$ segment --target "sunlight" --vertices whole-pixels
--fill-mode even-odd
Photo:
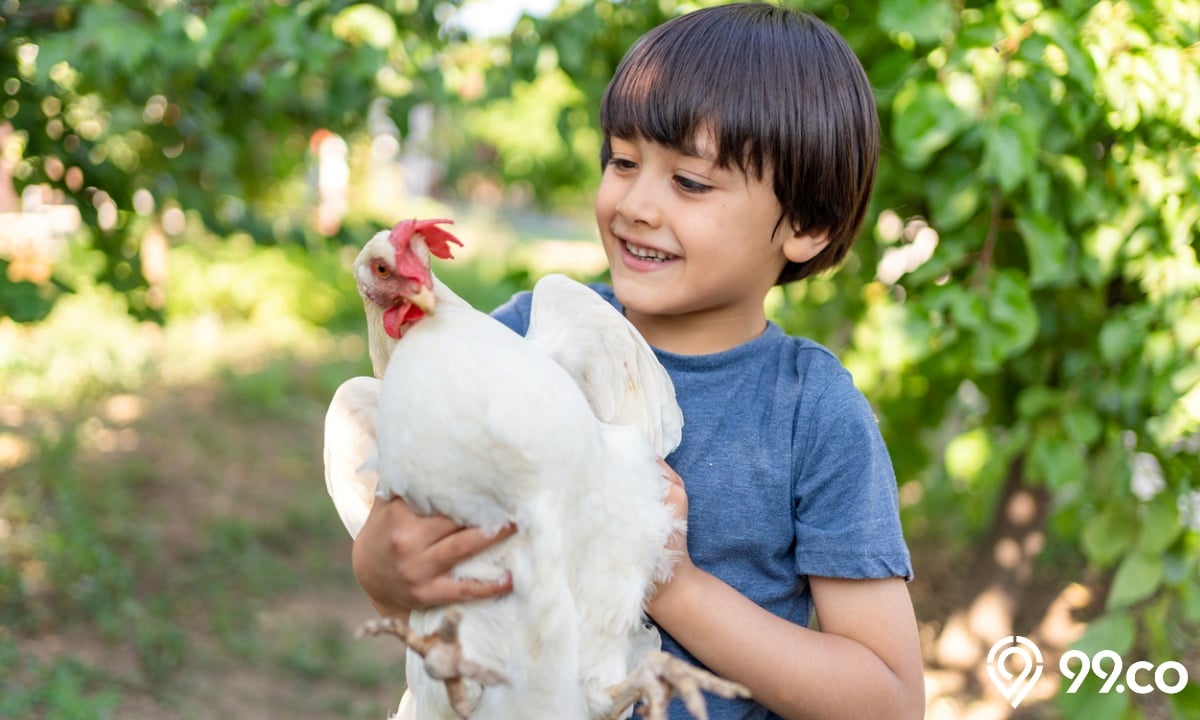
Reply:
[[[545,15],[558,6],[560,0],[468,0],[453,17],[449,24],[461,27],[470,36],[476,39],[481,39],[500,36],[510,32],[523,13],[539,16]]]

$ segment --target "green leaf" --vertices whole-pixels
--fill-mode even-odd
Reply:
[[[1191,718],[1200,717],[1200,684],[1192,680],[1179,693],[1167,696],[1169,704],[1175,713],[1173,717],[1182,718]]]
[[[1017,226],[1025,245],[1029,261],[1030,271],[1029,282],[1031,287],[1036,288],[1068,282],[1075,278],[1068,264],[1068,251],[1071,241],[1060,221],[1047,215],[1036,213],[1030,213],[1017,218]]]
[[[1070,682],[1063,682],[1060,687],[1057,703],[1064,718],[1084,720],[1121,720],[1126,717],[1131,702],[1130,693],[1100,693],[1103,681],[1094,674],[1090,674],[1073,695],[1065,692],[1070,686]]]
[[[1093,655],[1102,650],[1111,650],[1124,656],[1132,647],[1136,636],[1137,626],[1132,616],[1125,611],[1120,610],[1107,613],[1091,622],[1080,639],[1072,644],[1072,648]]]
[[[1034,169],[1039,137],[1038,120],[1013,103],[1008,112],[1001,113],[997,119],[985,129],[983,165],[986,174],[992,177],[1005,193],[1013,191]]]
[[[1064,436],[1058,427],[1046,432],[1044,423],[1043,430],[1035,435],[1029,450],[1027,472],[1031,479],[1040,480],[1050,487],[1057,488],[1082,480],[1086,473],[1081,448]]]
[[[1029,172],[1025,177],[1027,201],[1027,210],[1032,214],[1045,215],[1052,212],[1057,208],[1055,204],[1058,199],[1052,189],[1052,177],[1050,172]]]
[[[1182,612],[1183,618],[1192,623],[1200,622],[1200,585],[1193,577],[1181,585],[1179,592],[1181,598]]]
[[[943,298],[953,322],[966,329],[976,330],[987,325],[987,307],[983,299],[978,295],[964,288],[947,288]]]
[[[1020,416],[1026,418],[1034,418],[1061,407],[1063,403],[1063,391],[1042,385],[1035,385],[1021,389],[1016,398],[1016,408]]]
[[[7,317],[18,323],[35,323],[46,318],[53,306],[57,293],[47,292],[47,288],[27,281],[11,282],[6,276],[9,262],[0,258],[0,287],[0,317]]]
[[[1085,526],[1081,538],[1082,548],[1090,561],[1102,566],[1108,565],[1124,554],[1133,544],[1136,536],[1137,528],[1134,517],[1122,507],[1110,506],[1089,520]]]
[[[98,52],[109,61],[117,63],[123,71],[134,73],[153,51],[155,43],[152,34],[141,28],[141,20],[137,14],[118,4],[96,3],[88,6],[81,11],[78,31],[97,45]]]
[[[1064,681],[1060,686],[1058,704],[1066,718],[1084,718],[1094,720],[1099,718],[1115,720],[1123,716],[1128,706],[1128,693],[1115,693],[1101,694],[1099,691],[1103,681],[1092,673],[1073,694],[1065,693],[1072,683]],[[1137,631],[1137,624],[1129,614],[1123,611],[1114,611],[1091,622],[1084,634],[1072,647],[1091,656],[1103,650],[1110,650],[1124,656],[1132,649]]]
[[[1102,423],[1097,413],[1090,408],[1071,407],[1062,416],[1064,428],[1071,439],[1084,446],[1090,446],[1099,438],[1103,428]]]
[[[1044,9],[1033,21],[1034,29],[1048,38],[1062,51],[1067,63],[1067,75],[1079,84],[1081,96],[1090,96],[1093,91],[1095,75],[1095,65],[1080,45],[1080,39],[1078,29],[1061,11],[1053,9]]]
[[[943,0],[885,0],[880,3],[878,19],[879,26],[892,33],[906,33],[919,43],[929,43],[939,41],[944,34],[951,29],[955,18],[955,12],[950,2]]]
[[[951,143],[969,125],[969,119],[958,106],[949,99],[944,88],[939,84],[925,80],[914,80],[904,86],[897,94],[893,103],[892,137],[902,162],[910,168],[917,169],[925,167],[936,153]]]
[[[1070,188],[1078,193],[1084,192],[1086,188],[1087,173],[1086,166],[1078,157],[1062,155],[1056,155],[1043,159],[1058,177],[1066,180]]]
[[[1137,350],[1141,339],[1144,335],[1143,329],[1137,326],[1127,317],[1116,317],[1105,322],[1099,332],[1099,347],[1101,356],[1107,363],[1116,363],[1121,361],[1133,351]]]
[[[930,222],[943,234],[961,227],[975,216],[983,205],[984,188],[980,181],[974,164],[954,163],[955,167],[946,167],[952,163],[939,164],[940,173],[928,178],[928,196],[930,204]]]
[[[1178,507],[1172,493],[1162,492],[1146,505],[1138,544],[1138,549],[1151,554],[1160,554],[1168,548],[1180,534],[1181,527]]]
[[[1126,607],[1141,601],[1153,595],[1162,583],[1164,566],[1161,557],[1142,552],[1136,552],[1127,556],[1118,567],[1108,596],[1107,607],[1111,609]]]
[[[988,308],[991,323],[981,330],[981,336],[989,335],[998,359],[1004,359],[1024,351],[1037,336],[1039,321],[1027,284],[1021,275],[1013,271],[1002,271],[995,274]]]

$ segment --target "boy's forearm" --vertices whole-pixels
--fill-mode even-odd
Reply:
[[[849,638],[798,626],[765,610],[716,577],[693,566],[686,571],[690,577],[677,579],[668,590],[655,598],[651,611],[657,623],[715,673],[748,686],[757,702],[786,718],[919,718],[924,714],[923,684],[914,689],[912,676],[907,682],[866,646]]]

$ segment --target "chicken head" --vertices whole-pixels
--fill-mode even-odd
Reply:
[[[408,328],[427,314],[433,314],[436,303],[433,290],[433,277],[430,268],[430,255],[445,259],[452,258],[450,243],[462,245],[459,240],[436,225],[453,222],[445,219],[409,220],[398,223],[392,230],[379,232],[362,248],[354,264],[354,277],[370,319],[379,314],[381,325],[388,337],[398,340]]]

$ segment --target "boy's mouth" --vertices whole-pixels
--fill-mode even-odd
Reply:
[[[654,249],[641,246],[635,245],[626,240],[622,240],[622,244],[625,250],[631,255],[638,259],[659,262],[664,262],[676,259],[678,256],[673,255]]]

